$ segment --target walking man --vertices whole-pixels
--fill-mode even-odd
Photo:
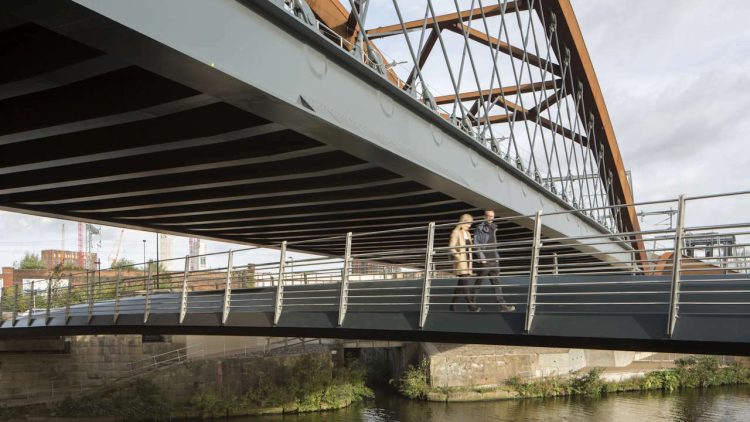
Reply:
[[[475,267],[478,278],[475,285],[481,285],[484,279],[488,279],[495,287],[495,299],[499,306],[501,312],[510,312],[515,310],[514,306],[506,304],[503,294],[499,277],[500,272],[499,263],[499,258],[496,232],[498,227],[494,224],[494,210],[486,210],[484,216],[484,221],[477,225],[474,232],[475,258]],[[475,288],[475,292],[480,289]]]

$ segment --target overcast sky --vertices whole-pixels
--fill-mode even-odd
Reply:
[[[697,194],[749,189],[750,149],[747,136],[750,131],[750,120],[745,116],[750,108],[750,30],[746,21],[750,13],[750,2],[740,0],[715,2],[692,0],[572,0],[606,101],[626,167],[632,171],[636,202],[676,196],[680,193]],[[0,211],[0,265],[7,266],[20,259],[24,253],[60,247],[63,221],[9,213]],[[139,263],[143,258],[143,239],[147,240],[147,258],[155,257],[155,234],[125,230],[121,255]],[[114,250],[120,229],[104,228],[100,252],[104,259]],[[69,222],[65,224],[65,247],[76,250],[77,229],[75,223]],[[713,217],[730,215],[737,218],[742,214],[735,205],[713,210]],[[177,239],[173,248],[175,256],[183,256],[188,252],[187,239]],[[209,252],[228,249],[230,244],[209,243]],[[269,251],[257,259],[271,259],[276,254]],[[710,215],[709,208],[703,214]]]

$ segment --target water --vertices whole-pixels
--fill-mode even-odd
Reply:
[[[563,398],[511,400],[471,403],[434,403],[411,401],[386,391],[377,391],[375,399],[337,411],[310,414],[233,418],[233,422],[399,422],[432,422],[533,421],[634,421],[638,422],[667,421],[691,422],[696,421],[750,421],[750,387],[744,386],[711,388],[706,390],[689,390],[676,393],[649,392],[617,394],[599,398]]]

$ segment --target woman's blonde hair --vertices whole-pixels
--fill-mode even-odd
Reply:
[[[469,215],[471,214],[465,213],[467,214],[463,214],[460,216],[458,224],[460,225],[473,222],[473,216]]]

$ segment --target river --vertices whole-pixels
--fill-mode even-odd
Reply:
[[[432,422],[533,421],[631,421],[641,422],[662,421],[750,421],[750,387],[744,386],[727,387],[716,387],[704,390],[697,389],[671,393],[652,392],[615,394],[597,398],[568,397],[564,398],[513,400],[467,403],[435,403],[411,401],[384,390],[376,391],[376,398],[338,411],[309,414],[232,418],[232,422],[397,422]]]

